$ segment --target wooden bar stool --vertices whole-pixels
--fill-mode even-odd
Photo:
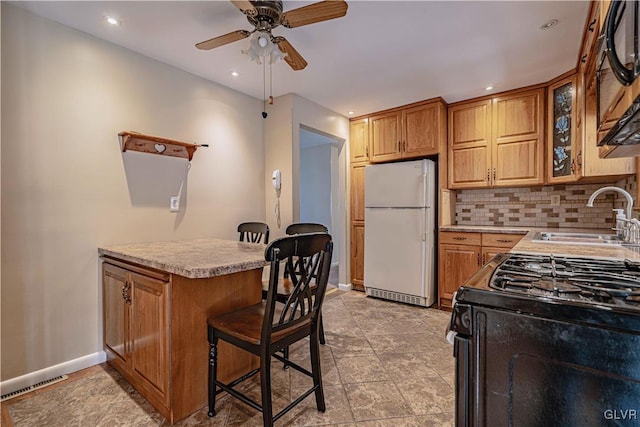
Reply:
[[[293,223],[286,227],[285,231],[287,235],[294,235],[306,233],[328,233],[328,228],[322,224],[316,223]],[[285,303],[292,291],[292,284],[288,277],[289,273],[285,265],[283,279],[279,282],[277,290],[277,301]],[[326,342],[323,324],[321,317],[320,318],[320,344],[324,345]],[[263,283],[262,298],[266,300],[268,288],[268,282]],[[314,295],[317,291],[316,286],[312,286],[311,291]],[[288,348],[285,348],[283,356],[288,357]]]
[[[265,250],[265,259],[270,262],[270,272],[269,287],[266,300],[258,304],[220,315],[208,319],[208,339],[210,344],[209,363],[209,417],[215,416],[216,395],[221,391],[225,391],[262,413],[264,426],[272,426],[274,422],[308,396],[314,392],[318,410],[322,412],[326,410],[323,391],[319,349],[319,319],[329,275],[333,246],[331,236],[325,232],[290,236],[274,240]],[[313,386],[274,416],[272,407],[270,366],[272,356],[313,379]],[[217,378],[217,343],[221,339],[260,357],[260,367],[227,384],[220,382]],[[277,353],[309,335],[311,365],[311,372]],[[276,292],[279,279],[279,270],[282,260],[290,270],[289,278],[293,286],[291,293],[285,304],[276,304]],[[234,389],[234,386],[260,372],[261,394],[261,404]],[[317,291],[314,295],[310,289],[312,285],[316,285]],[[300,263],[300,269],[293,269],[296,263]]]
[[[238,225],[237,231],[240,233],[239,238],[241,242],[245,241],[253,243],[262,243],[267,244],[269,240],[269,227],[266,223],[258,222],[246,222]]]

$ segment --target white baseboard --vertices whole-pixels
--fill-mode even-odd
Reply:
[[[106,354],[103,350],[95,353],[91,354],[65,362],[46,368],[17,377],[0,382],[0,394],[4,395],[58,376],[75,372],[106,361]]]
[[[351,283],[347,284],[339,283],[338,285],[338,289],[342,291],[349,291],[353,289],[353,287]]]

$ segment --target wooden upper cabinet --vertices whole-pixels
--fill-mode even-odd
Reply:
[[[486,100],[450,107],[449,112],[449,188],[478,188],[490,186],[490,178],[488,172],[490,168],[491,158],[490,144],[491,138],[491,127],[492,107],[491,100]]]
[[[424,157],[437,154],[446,146],[446,104],[440,99],[435,99],[373,115],[369,117],[369,161],[374,162],[382,162],[403,159]]]
[[[599,12],[599,20],[601,24],[601,26],[603,26],[610,7],[611,5],[611,0],[600,0],[596,3],[600,3]]]
[[[449,113],[449,125],[450,145],[455,149],[464,148],[468,146],[488,146],[491,138],[491,100],[485,100],[457,106],[450,108]]]
[[[350,163],[367,162],[369,158],[369,121],[367,117],[362,119],[356,120],[350,122]]]
[[[492,178],[492,186],[516,186],[542,184],[544,180],[543,158],[544,138],[544,88],[531,91],[498,97],[493,99],[494,110],[493,117],[494,142],[492,159],[493,163]]]
[[[581,140],[578,136],[578,126],[582,124],[577,121],[578,114],[583,114],[583,109],[577,106],[582,99],[582,93],[578,94],[576,74],[549,85],[548,90],[548,131],[546,156],[547,160],[547,183],[558,183],[575,182],[578,178],[582,169],[578,169],[576,159],[581,151],[579,144]]]
[[[427,104],[405,109],[402,110],[402,124],[403,136],[402,145],[403,157],[417,157],[437,154],[439,152],[441,141],[446,140],[444,120],[446,115],[446,110],[442,102],[434,102]]]
[[[601,1],[592,1],[590,4],[590,8],[583,32],[583,36],[577,66],[578,72],[584,74],[589,65],[590,61],[595,61],[594,57],[598,51],[593,49],[596,43],[602,27],[602,22],[600,17],[601,5]]]
[[[543,184],[544,110],[544,88],[521,92],[507,93],[495,98],[465,103],[451,107],[449,111],[449,187],[453,189],[532,185]]]
[[[401,129],[400,125],[401,121],[401,114],[396,111],[372,116],[369,118],[370,132],[370,161],[384,161],[398,159],[401,155]]]

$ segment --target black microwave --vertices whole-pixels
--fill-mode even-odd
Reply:
[[[627,157],[640,155],[640,78],[639,32],[640,22],[640,7],[638,1],[629,1],[615,0],[611,3],[599,41],[596,78],[597,82],[597,107],[598,145],[600,149],[600,157]]]

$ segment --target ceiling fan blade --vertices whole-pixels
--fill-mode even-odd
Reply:
[[[257,11],[252,3],[248,0],[231,0],[231,3],[235,6],[243,13],[249,15],[254,15],[258,12]]]
[[[287,40],[283,37],[275,37],[275,41],[279,48],[282,52],[287,54],[284,59],[292,69],[296,71],[304,69],[308,64],[307,62]]]
[[[227,44],[233,42],[243,39],[247,37],[251,34],[249,31],[243,30],[238,30],[233,32],[204,41],[196,44],[195,46],[199,49],[204,50],[208,50],[222,46]]]
[[[344,1],[339,1],[330,0],[323,1],[299,8],[283,13],[280,24],[288,28],[293,28],[311,24],[318,22],[338,18],[346,15],[348,4]]]

